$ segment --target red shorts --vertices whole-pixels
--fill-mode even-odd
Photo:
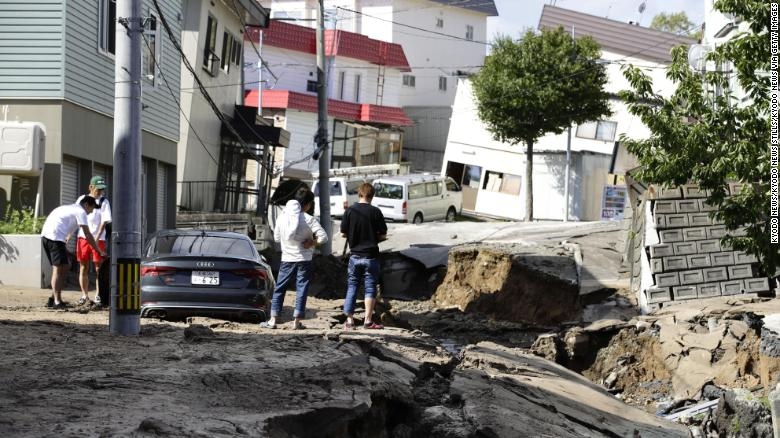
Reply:
[[[77,242],[76,255],[77,261],[82,262],[87,262],[91,259],[96,265],[101,265],[103,258],[89,243],[85,238],[79,237]],[[101,240],[97,242],[100,249],[105,253],[106,247],[106,242]]]

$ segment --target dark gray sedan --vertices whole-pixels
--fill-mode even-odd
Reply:
[[[179,319],[189,316],[204,316],[255,321],[266,320],[266,308],[275,283],[270,267],[247,236],[231,232],[203,230],[162,230],[152,235],[147,242],[141,267],[141,317]]]

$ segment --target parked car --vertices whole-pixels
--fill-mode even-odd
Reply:
[[[345,210],[351,205],[359,201],[358,190],[361,184],[365,182],[371,182],[371,178],[356,177],[358,178],[338,177],[329,177],[330,197],[330,215],[339,218],[343,217]],[[312,184],[312,190],[315,195],[314,215],[319,217],[319,181],[315,180]]]
[[[275,284],[271,269],[247,236],[232,232],[204,230],[182,230],[174,229],[158,231],[149,238],[144,248],[141,270],[141,317],[152,317],[167,319],[178,319],[190,316],[206,316],[261,321],[266,319],[266,309]]]
[[[387,220],[410,222],[417,224],[427,221],[439,220],[454,221],[457,215],[461,213],[462,203],[462,194],[459,186],[452,178],[426,174],[409,174],[407,175],[377,178],[373,182],[375,192],[372,204],[380,209]]]

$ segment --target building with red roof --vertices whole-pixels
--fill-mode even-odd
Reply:
[[[355,167],[373,165],[400,164],[403,133],[401,128],[413,124],[398,103],[403,73],[411,70],[402,46],[341,30],[326,30],[325,41],[328,75],[328,126],[332,168]],[[248,28],[245,34],[245,105],[259,107],[261,116],[290,132],[289,148],[276,152],[276,167],[283,169],[281,175],[305,177],[318,170],[318,163],[311,158],[316,148],[314,137],[317,131],[317,88],[316,35],[314,29],[282,21],[272,21],[267,29]]]

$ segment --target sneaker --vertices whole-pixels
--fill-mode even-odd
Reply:
[[[265,322],[262,322],[258,325],[262,328],[269,329],[276,329],[276,324],[269,324],[268,322],[264,321]]]
[[[88,302],[89,301],[88,298],[84,297],[82,297],[77,301],[77,305],[80,306]]]
[[[292,330],[304,330],[308,328],[302,323],[300,322],[293,322],[292,326]]]
[[[99,295],[96,295],[93,301],[94,305],[100,306],[102,305],[101,300]]]
[[[54,299],[53,297],[49,297],[45,306],[45,307],[50,308],[54,307]]]
[[[363,325],[363,329],[376,330],[384,329],[384,326],[380,324],[378,324],[374,322],[370,322]]]
[[[67,307],[67,303],[63,301],[59,303],[53,305],[52,308],[57,309],[64,309]]]

